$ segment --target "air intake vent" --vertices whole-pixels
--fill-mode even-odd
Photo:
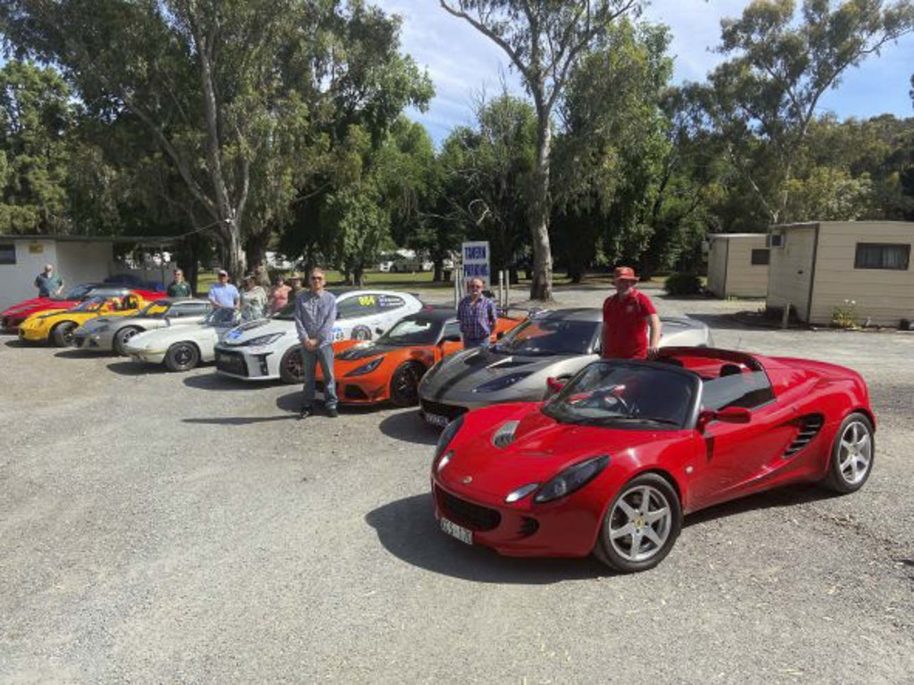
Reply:
[[[784,458],[789,458],[793,456],[805,447],[818,433],[822,427],[824,420],[822,415],[815,414],[801,417],[798,422],[799,429],[797,434],[784,453]]]
[[[520,421],[515,420],[507,422],[500,427],[493,436],[492,441],[493,445],[500,448],[504,448],[511,444],[514,440],[514,434]]]

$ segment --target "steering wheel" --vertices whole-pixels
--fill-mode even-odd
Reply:
[[[628,417],[638,416],[639,410],[635,404],[628,401],[622,397],[617,393],[615,388],[605,390],[601,390],[594,394],[594,399],[598,401],[601,408],[610,410]]]

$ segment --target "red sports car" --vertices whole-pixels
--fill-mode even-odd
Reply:
[[[16,332],[21,322],[33,314],[45,311],[71,309],[91,295],[96,295],[104,297],[122,297],[132,292],[138,295],[148,302],[168,295],[165,293],[140,289],[132,289],[126,286],[101,283],[86,283],[73,286],[64,295],[57,297],[36,297],[18,303],[9,307],[0,314],[0,329],[12,332]]]
[[[855,371],[827,363],[703,348],[668,348],[654,361],[605,360],[589,364],[563,386],[549,379],[555,394],[545,402],[497,405],[469,412],[449,424],[440,437],[431,471],[435,512],[443,531],[466,543],[486,546],[510,556],[585,556],[591,553],[620,572],[636,572],[654,567],[669,553],[680,531],[683,514],[789,483],[817,481],[841,493],[856,492],[866,481],[873,465],[875,422],[865,381]]]

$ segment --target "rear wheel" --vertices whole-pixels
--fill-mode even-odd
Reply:
[[[74,333],[77,326],[76,322],[69,321],[65,321],[58,324],[52,329],[51,338],[53,344],[59,347],[66,347],[73,344]]]
[[[658,474],[648,473],[637,477],[622,486],[607,511],[594,552],[599,559],[620,572],[629,573],[647,570],[659,564],[671,550],[681,530],[682,514],[681,507],[677,493],[667,480]]]
[[[187,342],[180,342],[172,345],[167,350],[164,361],[165,365],[170,371],[177,372],[187,371],[196,367],[200,360],[200,354],[198,348],[193,343]]]
[[[295,346],[286,351],[281,360],[280,365],[280,376],[282,381],[287,384],[303,383],[304,380],[302,352],[300,347]]]
[[[418,403],[418,386],[425,369],[419,362],[407,362],[402,364],[397,368],[392,376],[390,387],[390,395],[392,403],[401,407],[411,406]]]
[[[844,494],[854,492],[862,487],[868,478],[872,469],[875,450],[875,444],[872,424],[864,414],[855,412],[845,418],[836,434],[829,465],[829,472],[824,482],[825,487]]]
[[[126,356],[127,354],[125,347],[128,341],[138,333],[140,332],[140,329],[136,327],[128,326],[116,332],[113,342],[114,351],[119,355]]]

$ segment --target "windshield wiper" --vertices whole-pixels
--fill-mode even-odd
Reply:
[[[659,424],[679,426],[679,422],[671,419],[656,417],[626,416],[619,415],[621,416],[614,416],[604,417],[606,421],[642,422],[661,423]]]

